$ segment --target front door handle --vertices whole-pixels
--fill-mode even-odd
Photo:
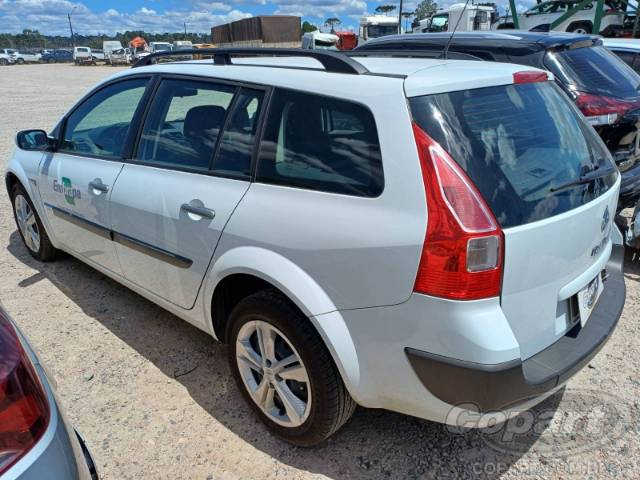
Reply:
[[[89,187],[94,190],[94,194],[98,195],[101,193],[106,193],[109,191],[109,187],[103,183],[102,183],[101,179],[96,179],[90,182],[89,183]]]
[[[212,210],[203,206],[199,206],[186,203],[181,205],[181,209],[190,214],[205,218],[212,219],[215,217],[215,212]]]

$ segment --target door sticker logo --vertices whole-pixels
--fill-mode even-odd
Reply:
[[[81,191],[74,187],[70,179],[66,177],[62,177],[62,184],[58,183],[58,181],[54,179],[53,186],[53,190],[58,193],[63,194],[67,203],[70,205],[75,206],[75,199],[81,200]]]

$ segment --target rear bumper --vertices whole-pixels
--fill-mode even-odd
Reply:
[[[461,361],[410,348],[404,350],[415,373],[425,388],[438,399],[450,405],[473,404],[482,412],[511,409],[524,403],[528,403],[535,397],[543,397],[567,381],[593,358],[605,344],[616,327],[624,306],[626,293],[623,272],[624,247],[615,245],[607,267],[608,276],[603,293],[586,325],[578,331],[574,330],[544,350],[524,361],[516,360],[490,365]]]

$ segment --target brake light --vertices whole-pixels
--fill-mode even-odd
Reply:
[[[457,300],[471,300],[499,296],[501,287],[502,271],[503,234],[492,213],[471,181],[445,150],[414,123],[413,128],[420,159],[428,209],[428,224],[420,262],[414,288],[415,292]]]
[[[621,117],[631,110],[640,108],[640,100],[622,100],[600,95],[596,95],[579,92],[576,97],[575,103],[585,116],[591,125],[607,125],[615,123]]]
[[[513,80],[514,84],[521,84],[541,82],[545,82],[548,80],[548,76],[546,72],[538,71],[521,71],[513,74]]]
[[[46,430],[49,419],[49,409],[45,393],[27,353],[23,349],[16,332],[8,319],[0,308],[0,476],[31,449],[35,446]]]

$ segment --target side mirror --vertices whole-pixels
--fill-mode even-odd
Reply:
[[[16,144],[20,149],[30,151],[45,151],[50,147],[51,143],[49,138],[44,130],[24,130],[17,133],[16,138]]]

